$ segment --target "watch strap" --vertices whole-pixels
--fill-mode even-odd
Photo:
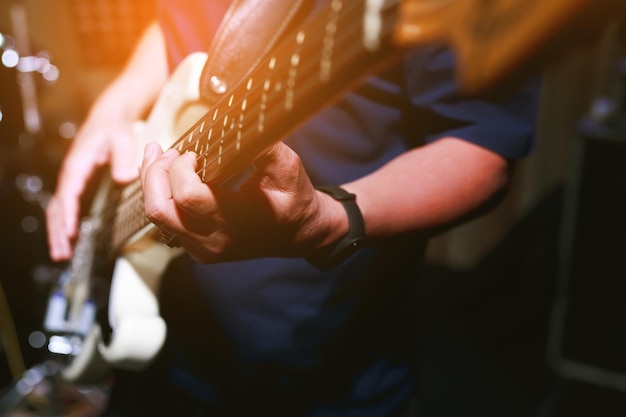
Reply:
[[[342,204],[347,214],[349,225],[348,233],[339,241],[327,248],[321,249],[313,256],[308,257],[307,260],[313,265],[321,269],[326,270],[331,269],[339,264],[363,245],[365,241],[365,227],[362,214],[356,202],[356,195],[347,191],[339,186],[331,185],[316,186],[316,189],[329,195]]]

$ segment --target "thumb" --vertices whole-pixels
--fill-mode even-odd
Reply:
[[[301,180],[306,177],[300,158],[296,152],[282,142],[278,142],[268,148],[254,160],[254,165],[255,169],[253,177],[265,187],[269,187],[285,191],[297,188]]]
[[[142,154],[139,141],[135,139],[130,131],[121,131],[115,133],[111,139],[111,175],[116,182],[125,183],[129,182],[137,177],[138,169],[142,159]]]

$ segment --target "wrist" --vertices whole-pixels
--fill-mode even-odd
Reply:
[[[306,258],[311,264],[321,269],[326,270],[331,269],[338,265],[365,244],[365,227],[363,217],[357,203],[356,195],[348,192],[342,188],[337,186],[318,186],[317,191],[327,196],[326,198],[334,203],[335,208],[339,211],[338,215],[332,217],[340,219],[337,221],[329,221],[327,236],[315,250],[315,251]]]

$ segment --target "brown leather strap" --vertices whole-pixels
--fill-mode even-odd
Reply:
[[[234,0],[225,16],[213,40],[208,53],[208,58],[202,73],[200,81],[201,96],[211,104],[215,103],[222,95],[245,77],[274,46],[279,38],[295,23],[304,17],[314,2],[310,0],[264,0],[260,2],[256,0]]]

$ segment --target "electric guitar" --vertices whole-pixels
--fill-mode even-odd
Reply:
[[[407,48],[435,42],[449,42],[458,54],[460,83],[468,92],[486,90],[532,54],[542,40],[550,36],[590,0],[334,0],[323,9],[291,31],[234,86],[223,86],[217,78],[213,89],[220,97],[210,104],[200,97],[201,81],[208,56],[203,53],[191,54],[175,70],[147,119],[135,125],[138,140],[157,140],[163,148],[172,147],[181,152],[194,151],[198,159],[198,174],[205,183],[218,184],[241,172],[261,152],[363,79],[399,59]],[[104,179],[97,192],[89,214],[82,222],[74,256],[56,291],[50,297],[45,327],[50,334],[50,348],[67,359],[61,374],[68,380],[81,383],[99,381],[113,368],[139,370],[147,366],[159,351],[166,337],[166,325],[159,313],[158,294],[160,278],[170,261],[182,253],[182,249],[173,249],[163,245],[161,233],[145,216],[139,180],[120,189]],[[94,299],[94,282],[110,281],[110,286],[99,306]]]

